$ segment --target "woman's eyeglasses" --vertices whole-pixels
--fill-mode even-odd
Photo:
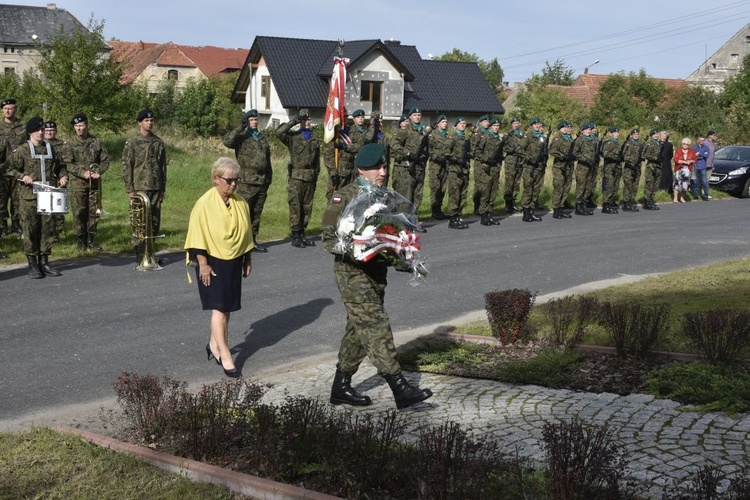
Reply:
[[[237,185],[239,182],[240,178],[229,178],[221,177],[220,175],[220,178],[224,180],[227,184],[232,185],[232,184]]]

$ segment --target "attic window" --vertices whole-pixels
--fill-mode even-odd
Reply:
[[[746,36],[745,39],[745,43],[750,44],[750,36]]]
[[[173,70],[168,70],[167,75],[167,79],[169,80],[173,80],[177,81],[179,77],[179,75],[178,70],[171,69]]]

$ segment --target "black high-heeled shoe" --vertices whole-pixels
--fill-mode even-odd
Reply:
[[[225,375],[231,378],[238,378],[241,376],[240,371],[236,368],[229,370],[226,369],[222,367],[225,374]]]
[[[220,365],[221,365],[221,363],[220,358],[216,358],[213,354],[210,349],[210,343],[207,343],[206,348],[207,356],[207,360],[209,360],[212,358],[214,358],[217,364]]]

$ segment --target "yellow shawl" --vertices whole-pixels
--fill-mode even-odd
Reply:
[[[248,205],[244,199],[235,194],[230,196],[228,209],[216,188],[211,188],[196,202],[191,212],[186,240],[184,249],[203,249],[211,256],[224,260],[230,260],[242,256],[254,247]],[[186,252],[186,264],[190,264],[189,252]]]

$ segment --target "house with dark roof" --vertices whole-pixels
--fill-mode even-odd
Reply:
[[[0,61],[0,68],[4,74],[16,74],[21,75],[26,71],[37,66],[39,58],[38,46],[48,43],[61,32],[82,31],[87,31],[86,27],[68,11],[57,8],[56,4],[50,3],[43,7],[0,4],[0,46],[2,50]],[[102,42],[102,53],[107,53],[110,49],[106,44]]]
[[[385,120],[395,120],[412,107],[417,107],[423,112],[423,123],[429,123],[439,114],[446,114],[450,120],[461,115],[471,122],[486,113],[498,114],[504,112],[502,105],[490,87],[476,63],[424,60],[415,47],[392,40],[367,40],[345,41],[341,48],[338,41],[256,36],[240,73],[232,95],[232,100],[247,109],[258,109],[262,127],[274,126],[287,121],[302,108],[308,108],[314,123],[322,123],[325,112],[334,57],[340,55],[348,59],[346,90],[346,107],[349,112],[362,108],[368,116],[374,111],[382,113]]]
[[[147,83],[149,93],[156,93],[160,82],[167,80],[175,80],[177,89],[183,89],[191,78],[199,79],[218,74],[226,74],[239,71],[248,55],[248,49],[234,49],[211,46],[196,46],[178,45],[171,42],[160,44],[140,41],[136,42],[117,41],[113,40],[109,42],[113,49],[113,57],[121,63],[123,72],[121,82],[123,86],[137,80]]]
[[[719,93],[723,88],[724,81],[738,73],[742,68],[742,64],[745,57],[750,54],[750,24],[747,24],[734,35],[702,64],[701,66],[688,76],[687,81],[690,85],[701,85]]]

